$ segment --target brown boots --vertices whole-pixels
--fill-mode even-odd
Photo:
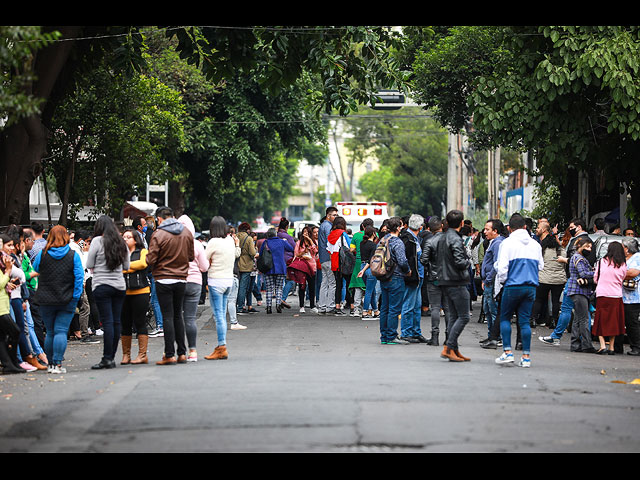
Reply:
[[[131,354],[132,336],[121,336],[121,340],[123,353],[123,358],[120,365],[139,364],[147,364],[148,362],[147,354],[148,340],[148,335],[144,335],[138,334],[138,347],[139,351],[136,359],[132,361],[131,358]]]
[[[121,335],[121,342],[122,346],[123,356],[121,363],[121,365],[127,365],[131,363],[131,358],[130,356],[131,352],[132,336]]]
[[[228,357],[228,351],[227,353],[226,345],[223,345],[216,347],[213,352],[209,355],[204,357],[205,359],[210,360],[227,359]]]
[[[149,335],[144,335],[138,334],[138,349],[139,349],[137,358],[131,361],[131,364],[147,364],[148,362],[147,352]]]
[[[449,361],[458,362],[470,361],[469,357],[465,357],[460,354],[459,350],[454,350],[445,345],[440,355],[441,358],[445,358],[449,360]]]

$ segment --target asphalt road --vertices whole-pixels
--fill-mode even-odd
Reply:
[[[249,329],[228,332],[229,360],[207,361],[203,357],[214,349],[217,335],[208,322],[211,315],[209,307],[199,308],[198,362],[172,366],[155,366],[162,354],[163,338],[150,339],[150,364],[96,371],[89,368],[101,358],[102,345],[69,344],[65,358],[66,374],[57,376],[45,372],[0,376],[0,452],[425,452],[638,452],[640,448],[640,385],[629,383],[640,376],[640,359],[626,355],[602,356],[570,352],[566,335],[560,347],[543,346],[536,338],[550,331],[539,326],[534,333],[531,369],[494,364],[499,351],[481,349],[478,341],[486,336],[486,325],[477,322],[478,307],[461,337],[460,351],[473,360],[456,364],[439,358],[441,348],[422,344],[380,345],[378,323],[350,317],[328,317],[298,313],[296,308],[271,315],[260,313],[239,318]],[[423,329],[427,337],[430,319],[423,317]]]

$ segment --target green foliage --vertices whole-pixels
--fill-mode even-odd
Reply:
[[[187,146],[171,165],[174,171],[185,174],[186,211],[206,224],[213,215],[222,215],[228,220],[247,220],[285,207],[287,197],[293,187],[299,159],[303,156],[313,163],[322,163],[326,158],[326,127],[319,118],[310,115],[306,109],[306,93],[312,86],[312,80],[305,74],[294,84],[274,94],[264,89],[256,79],[240,77],[227,79],[219,84],[212,83],[196,65],[189,64],[172,49],[169,40],[149,34],[146,54],[150,73],[181,92],[187,114],[184,120]]]
[[[493,27],[474,26],[450,29],[449,34],[433,44],[425,45],[424,51],[417,56],[414,86],[427,99],[431,96],[438,105],[437,111],[443,124],[459,127],[464,119],[473,119],[472,139],[477,148],[489,149],[499,146],[517,151],[535,151],[539,167],[538,175],[544,175],[545,185],[564,185],[570,169],[603,174],[607,188],[614,192],[621,182],[626,182],[634,202],[640,202],[640,164],[637,160],[640,149],[640,106],[638,66],[638,52],[640,48],[640,28],[611,26],[543,26]],[[472,48],[475,42],[482,48]]]
[[[360,156],[369,151],[379,159],[380,168],[362,176],[359,182],[360,189],[369,200],[386,201],[396,207],[395,213],[401,215],[415,213],[426,215],[441,214],[441,202],[445,201],[447,167],[448,133],[432,119],[420,114],[420,109],[405,108],[398,112],[380,115],[353,129],[354,137],[349,143],[353,152],[361,150]]]
[[[100,211],[111,213],[119,211],[124,200],[144,188],[148,174],[157,181],[167,180],[170,174],[166,161],[176,156],[183,148],[185,141],[181,120],[184,110],[178,93],[153,78],[142,75],[127,77],[112,74],[106,66],[97,69],[79,79],[75,90],[57,109],[53,122],[53,135],[50,142],[51,158],[49,162],[56,177],[57,191],[62,197],[69,168],[73,168],[73,187],[68,201],[73,204],[92,204]]]
[[[28,86],[35,78],[32,69],[32,61],[37,51],[43,48],[59,36],[57,32],[42,32],[39,26],[0,26],[0,130],[7,127],[28,116],[39,113],[43,103],[42,99],[38,98],[29,91]],[[6,123],[2,121],[6,119]]]
[[[258,78],[262,88],[274,94],[294,84],[306,73],[318,76],[320,88],[310,90],[312,103],[317,111],[337,111],[344,114],[357,110],[357,105],[370,103],[373,95],[378,89],[405,85],[406,74],[399,69],[392,51],[401,44],[398,35],[387,27],[371,26],[307,27],[303,26],[281,26],[275,27],[234,28],[212,27],[193,27],[167,33],[177,37],[182,58],[201,67],[207,78],[215,82],[240,76]]]

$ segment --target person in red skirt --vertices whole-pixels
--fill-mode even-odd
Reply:
[[[622,284],[627,272],[626,258],[623,246],[620,242],[611,242],[609,246],[606,255],[597,263],[593,280],[597,282],[596,291],[596,308],[594,322],[591,335],[598,336],[601,348],[596,353],[614,355],[614,347],[615,337],[625,333],[624,308],[622,297]],[[609,337],[609,348],[606,347],[605,337]]]

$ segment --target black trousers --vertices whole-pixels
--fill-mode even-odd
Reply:
[[[143,294],[130,295],[126,295],[122,310],[121,318],[122,320],[122,335],[127,336],[132,336],[133,332],[133,325],[138,335],[148,335],[146,316],[150,301],[150,293],[141,293]]]
[[[551,294],[552,306],[551,318],[555,321],[557,321],[560,310],[560,298],[564,288],[565,284],[548,284],[540,283],[536,290],[536,298],[533,306],[532,317],[536,322],[538,322],[543,319],[543,315],[547,313],[548,307],[547,309],[549,294]]]
[[[186,336],[185,325],[183,315],[183,301],[185,293],[186,282],[168,283],[163,283],[156,279],[156,291],[163,319],[164,341],[164,349],[165,357],[169,358],[178,355],[186,355]]]
[[[626,333],[630,346],[635,350],[640,350],[640,304],[624,304],[624,309]],[[616,337],[615,346],[619,343]]]
[[[302,284],[298,284],[298,288],[300,307],[304,307],[305,303],[305,295],[308,288],[310,295],[310,308],[315,308],[315,282],[316,276],[314,275],[312,276],[306,275],[307,283],[303,286]]]
[[[345,275],[341,274],[339,270],[333,272],[336,280],[335,299],[336,308],[342,303],[342,297],[343,279],[346,283],[346,292],[345,299],[348,307],[354,303],[352,292],[349,287],[350,283],[351,275]]]

